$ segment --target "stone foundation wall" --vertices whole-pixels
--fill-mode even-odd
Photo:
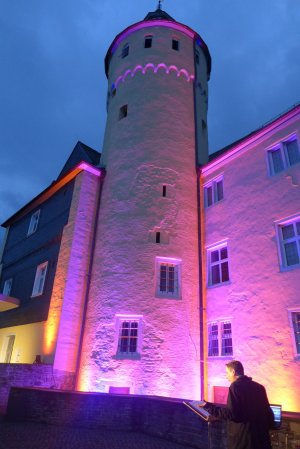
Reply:
[[[114,429],[132,431],[139,431],[195,449],[226,449],[226,422],[214,422],[209,425],[182,404],[182,400],[170,398],[99,393],[89,393],[51,390],[34,388],[23,388],[13,387],[10,393],[6,418],[11,421],[30,421],[62,426],[78,426],[87,428]],[[300,449],[300,415],[295,413],[286,413],[280,430],[271,432],[272,445],[273,449]]]
[[[0,413],[5,413],[9,394],[10,388],[15,386],[26,387],[44,387],[54,389],[72,389],[75,374],[63,372],[58,370],[53,370],[53,365],[35,364],[0,364]]]

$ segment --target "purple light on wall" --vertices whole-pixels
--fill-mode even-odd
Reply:
[[[134,77],[139,70],[143,75],[149,70],[153,70],[153,73],[157,73],[159,69],[164,69],[166,74],[170,74],[173,71],[177,73],[177,77],[180,77],[182,75],[185,77],[187,82],[194,80],[194,74],[189,74],[187,70],[183,68],[179,69],[176,65],[172,65],[168,66],[164,63],[160,63],[156,65],[152,63],[147,63],[144,67],[138,64],[133,70],[127,69],[124,74],[118,77],[116,81],[112,85],[112,89],[117,88],[120,82],[124,82],[126,78],[130,75]]]

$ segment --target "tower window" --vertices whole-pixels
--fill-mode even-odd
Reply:
[[[181,260],[165,258],[160,258],[160,257],[156,259],[156,269],[157,276],[156,289],[156,296],[161,297],[171,298],[178,299],[181,297]]]
[[[166,197],[166,190],[167,186],[165,185],[163,185],[163,189],[162,194],[163,197]]]
[[[152,46],[152,36],[147,36],[145,37],[144,46],[146,48],[151,48]]]
[[[156,243],[160,243],[161,233],[160,232],[156,232]]]
[[[119,113],[119,120],[123,119],[123,118],[127,117],[128,111],[128,105],[124,105],[120,108]]]
[[[142,315],[116,315],[116,337],[117,341],[116,350],[118,358],[137,358],[141,351],[141,339],[142,319]]]
[[[176,39],[172,39],[172,49],[176,51],[179,51],[179,41]]]
[[[195,53],[195,60],[196,64],[199,64],[199,58],[200,60],[199,55],[198,51],[197,50]]]
[[[124,58],[128,56],[129,52],[129,44],[125,44],[122,50],[121,57]]]

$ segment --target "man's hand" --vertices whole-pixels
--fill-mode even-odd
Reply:
[[[198,402],[197,400],[196,405],[199,407],[204,407],[206,405],[206,401],[205,400],[202,400]]]

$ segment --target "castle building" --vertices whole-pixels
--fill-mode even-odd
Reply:
[[[207,134],[208,83],[211,67],[211,58],[206,44],[195,31],[173,19],[159,7],[142,21],[128,27],[113,40],[104,61],[108,82],[106,131],[101,155],[79,141],[55,182],[2,224],[7,229],[1,262],[0,307],[0,369],[8,363],[51,366],[61,388],[73,388],[77,390],[190,398],[204,397],[221,403],[226,393],[227,384],[223,373],[225,363],[235,358],[243,362],[248,373],[266,386],[271,401],[283,404],[283,409],[300,412],[299,375],[300,353],[300,186],[300,105],[295,107],[246,137],[209,156]]]

